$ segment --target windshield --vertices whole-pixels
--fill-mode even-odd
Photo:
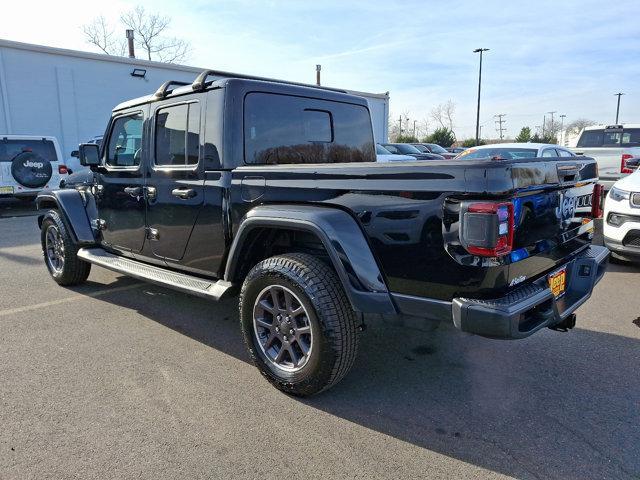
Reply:
[[[417,154],[421,153],[417,148],[411,145],[407,144],[395,144],[396,148],[402,153],[407,154]]]
[[[609,129],[585,130],[582,134],[577,144],[578,147],[635,147],[640,146],[640,128],[626,128],[624,129]]]
[[[507,159],[533,158],[537,157],[537,149],[495,147],[497,148],[488,148],[478,149],[470,148],[461,153],[457,158],[470,159],[479,159],[486,158]]]
[[[412,145],[421,152],[424,153],[430,153],[430,150],[426,147],[424,145],[420,145],[419,144],[415,145]]]
[[[448,153],[447,150],[440,146],[436,144],[428,144],[429,148],[430,148],[432,153],[440,154],[444,153]]]
[[[383,155],[387,155],[392,153],[390,152],[382,146],[378,144],[376,144],[376,154]]]

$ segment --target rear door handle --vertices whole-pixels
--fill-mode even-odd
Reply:
[[[187,189],[177,188],[172,190],[172,195],[182,199],[187,199],[192,198],[196,196],[196,191],[193,189]]]
[[[142,188],[140,187],[124,187],[124,192],[133,197],[139,198],[142,194]]]

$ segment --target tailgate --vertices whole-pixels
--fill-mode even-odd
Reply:
[[[623,152],[623,148],[578,148],[574,150],[578,153],[595,159],[598,165],[598,172],[601,179],[606,180],[617,179],[621,177],[621,157]]]
[[[591,208],[593,189],[598,177],[594,159],[582,157],[571,161],[540,162],[522,163],[513,165],[512,176],[514,180],[514,239],[509,272],[509,284],[513,285],[563,264],[567,258],[589,244],[593,235],[593,223],[591,219]]]

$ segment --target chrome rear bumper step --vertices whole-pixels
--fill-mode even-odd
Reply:
[[[145,281],[184,292],[215,300],[220,300],[231,291],[233,284],[222,280],[214,281],[176,272],[110,253],[101,248],[93,247],[89,248],[81,248],[77,254],[79,258],[92,264]]]

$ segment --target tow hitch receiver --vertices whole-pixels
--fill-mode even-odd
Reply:
[[[548,327],[552,330],[562,332],[567,332],[571,329],[575,327],[576,321],[576,314],[572,313],[559,323]]]

